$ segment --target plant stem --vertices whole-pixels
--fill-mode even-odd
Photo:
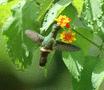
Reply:
[[[87,38],[77,31],[76,30],[72,30],[74,31],[82,37],[87,40],[94,45],[99,48],[101,47],[94,42]],[[102,49],[103,49],[103,48],[102,47]]]

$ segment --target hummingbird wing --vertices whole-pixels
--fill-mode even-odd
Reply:
[[[79,51],[80,49],[80,48],[74,45],[65,43],[60,41],[56,41],[55,48],[56,50],[67,51]]]
[[[34,42],[40,45],[41,45],[41,44],[44,39],[45,38],[41,35],[37,33],[32,31],[33,30],[26,30],[25,32],[26,36],[32,40]]]

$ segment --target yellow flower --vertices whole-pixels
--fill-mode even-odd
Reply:
[[[64,15],[61,15],[56,19],[55,20],[59,26],[63,27],[66,26],[68,28],[70,28],[70,25],[68,24],[71,20],[71,18],[68,18],[68,17]]]
[[[75,35],[76,34],[71,31],[65,32],[67,31],[63,31],[60,35],[60,39],[64,42],[67,43],[71,43],[76,40]]]

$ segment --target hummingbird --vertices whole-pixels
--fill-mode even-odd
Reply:
[[[79,51],[80,49],[80,48],[72,44],[65,43],[61,41],[57,40],[56,39],[57,34],[61,27],[57,24],[53,24],[52,29],[52,31],[45,37],[38,33],[31,30],[26,30],[25,32],[26,36],[34,42],[38,44],[40,47],[40,59],[39,64],[42,68],[43,67],[46,65],[48,54],[51,53],[52,50],[69,51],[69,52],[72,51]]]

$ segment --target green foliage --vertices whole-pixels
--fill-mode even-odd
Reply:
[[[54,22],[55,18],[61,14],[69,17],[72,19],[71,26],[73,31],[76,32],[76,37],[77,39],[75,43],[72,44],[74,44],[79,47],[80,47],[81,50],[77,52],[62,52],[56,51],[51,53],[48,58],[48,63],[46,67],[46,68],[50,68],[49,67],[53,61],[50,60],[63,60],[63,63],[72,76],[73,80],[73,90],[99,90],[99,88],[104,78],[104,9],[104,0],[52,0],[22,0],[18,1],[14,0],[7,3],[0,5],[0,26],[1,30],[0,35],[0,48],[1,46],[0,53],[0,58],[6,55],[7,55],[8,58],[7,52],[9,54],[10,58],[18,68],[19,69],[23,69],[32,64],[32,59],[36,60],[37,67],[38,67],[38,61],[40,53],[39,52],[39,47],[26,37],[24,33],[26,29],[30,29],[39,33],[40,31],[44,31],[45,35],[44,36],[49,32],[51,24]],[[2,30],[4,31],[3,32],[5,36],[2,35]],[[34,70],[39,69],[37,68]],[[11,7],[14,6],[13,8]],[[58,36],[57,39],[59,38]]]
[[[59,0],[58,2],[54,4],[52,8],[49,10],[44,19],[44,20],[43,24],[41,28],[41,32],[44,31],[46,31],[49,27],[54,21],[57,16],[71,3],[71,0],[66,0],[62,1],[64,0]]]
[[[78,14],[78,18],[80,16],[83,9],[84,0],[73,0],[73,5],[77,10]]]
[[[75,79],[77,79],[77,81],[79,81],[81,77],[80,76],[81,72],[83,69],[84,56],[82,52],[80,51],[78,52],[73,52],[71,53],[67,52],[63,52],[63,60],[65,64],[68,69],[72,74]]]
[[[104,19],[104,8],[103,10],[104,5],[104,1],[102,0],[85,0],[85,5],[84,3],[85,7],[85,8],[83,12],[83,18],[86,22],[89,27],[93,29],[93,31],[98,33],[100,31],[104,32],[104,21],[103,23]]]
[[[92,79],[93,87],[97,89],[95,90],[99,90],[99,88],[101,84],[104,79],[104,59],[103,59],[99,60],[99,61],[94,70],[92,74]],[[103,53],[103,55],[104,55],[104,54]]]
[[[0,5],[0,27],[3,26],[4,23],[8,17],[12,15],[11,11],[11,7],[12,8],[14,4],[18,3],[18,0],[13,0],[15,1],[12,1],[6,4],[7,3],[1,4]]]
[[[42,18],[46,12],[52,5],[54,0],[42,0],[44,1],[40,0],[38,0],[36,1],[39,6],[40,10],[39,11],[39,15],[37,19],[38,21],[42,19]]]
[[[23,69],[29,65],[31,64],[31,60],[33,55],[32,52],[32,48],[35,46],[32,44],[33,43],[29,41],[24,34],[24,31],[29,28],[30,29],[31,29],[35,28],[37,31],[37,28],[38,30],[37,25],[33,24],[35,23],[35,18],[37,18],[37,16],[35,12],[35,10],[38,11],[38,9],[37,4],[33,1],[27,1],[27,2],[23,0],[24,1],[22,1],[16,6],[15,7],[12,11],[13,13],[13,15],[11,19],[13,19],[13,20],[8,21],[6,24],[7,25],[9,25],[7,24],[11,22],[9,21],[13,21],[11,23],[12,24],[7,27],[7,26],[6,26],[4,34],[8,37],[7,46],[9,48],[8,52],[9,50],[9,55],[10,55],[13,61],[18,67],[19,69]],[[29,8],[27,7],[32,6]],[[33,11],[34,9],[34,13]],[[28,19],[27,17],[28,15]]]
[[[97,61],[98,59],[94,57],[90,56],[86,56],[88,57],[85,57],[85,60],[83,65],[83,69],[81,73],[81,77],[79,82],[74,79],[73,80],[74,90],[93,90],[94,89],[91,81],[92,73],[94,69],[95,66],[96,68]]]

